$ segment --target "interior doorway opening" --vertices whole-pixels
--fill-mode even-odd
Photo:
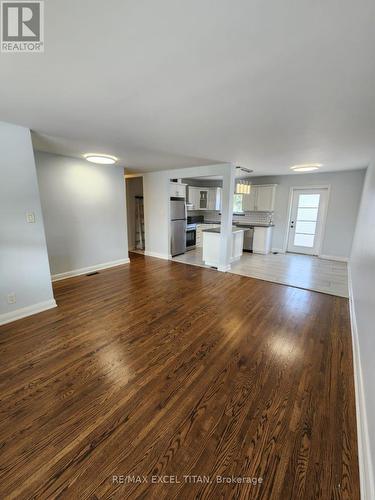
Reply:
[[[138,176],[136,177],[130,176],[125,178],[126,186],[127,216],[128,248],[128,250],[143,253],[145,249],[144,209],[143,184],[143,176]]]
[[[223,180],[222,176],[204,176],[202,177],[189,177],[181,179],[170,179],[170,200],[171,228],[170,232],[171,238],[171,253],[173,260],[194,265],[201,265],[205,267],[218,267],[218,259],[220,248],[221,219]],[[215,248],[216,258],[209,260],[208,247],[204,248],[204,236],[209,230],[217,235],[217,244]]]

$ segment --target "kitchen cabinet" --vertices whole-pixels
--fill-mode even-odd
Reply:
[[[208,210],[208,188],[201,188],[192,186],[188,186],[188,199],[191,206],[188,208],[191,210]]]
[[[170,197],[177,197],[186,198],[186,184],[179,183],[175,182],[170,182]]]
[[[221,209],[221,188],[210,188],[190,186],[188,188],[188,200],[190,205],[188,210],[209,210],[213,211]]]
[[[272,211],[274,210],[276,190],[277,185],[272,184],[268,185],[251,185],[250,194],[243,194],[243,211]]]
[[[266,254],[270,253],[271,249],[273,227],[254,227],[253,248],[253,253],[262,254]]]
[[[220,224],[216,224],[212,223],[212,224],[203,223],[201,224],[197,224],[196,229],[196,246],[198,247],[202,247],[203,245],[203,236],[202,234],[204,229],[209,229],[220,228],[221,226]]]
[[[187,210],[198,210],[199,205],[198,198],[199,194],[197,188],[192,186],[188,186],[187,189],[188,197],[188,201],[190,205]]]
[[[210,188],[208,194],[208,209],[214,211],[220,211],[221,209],[221,200],[222,188]]]
[[[198,199],[199,205],[199,209],[202,210],[207,210],[208,208],[208,196],[209,190],[205,188],[200,188],[198,189],[199,197],[199,201]]]
[[[257,191],[257,187],[253,186],[251,186],[250,194],[243,194],[243,198],[242,207],[243,211],[248,212],[252,211],[256,211],[256,203]]]
[[[258,187],[257,197],[256,204],[256,211],[273,211],[275,203],[276,185],[263,185]]]
[[[205,231],[203,234],[203,250],[202,257],[205,264],[206,265],[217,268],[219,266],[220,252],[220,232],[209,232]],[[230,261],[233,262],[238,261],[241,257],[243,252],[243,248],[244,230],[239,228],[232,228],[232,237],[231,254]]]

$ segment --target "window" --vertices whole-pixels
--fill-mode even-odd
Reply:
[[[317,223],[320,200],[320,194],[300,194],[298,200],[295,234],[294,237],[294,245],[297,246],[313,248],[315,242]]]
[[[233,207],[233,212],[236,213],[243,213],[243,194],[234,194]]]

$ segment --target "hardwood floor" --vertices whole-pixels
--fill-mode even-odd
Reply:
[[[258,280],[133,254],[129,265],[111,269],[90,277],[77,277],[55,283],[54,290],[59,307],[0,328],[0,389],[1,411],[0,434],[0,498],[152,498],[323,499],[359,499],[359,487],[351,342],[347,299],[340,298]],[[254,482],[224,482],[216,477],[254,478]],[[126,476],[140,476],[139,482],[125,483]],[[161,476],[172,484],[157,482]]]

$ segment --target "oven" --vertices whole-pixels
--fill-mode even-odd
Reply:
[[[186,251],[192,250],[195,249],[196,245],[196,224],[187,224],[186,229]]]

